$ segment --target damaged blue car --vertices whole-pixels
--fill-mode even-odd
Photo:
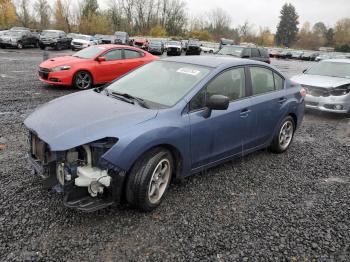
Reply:
[[[144,211],[151,211],[161,203],[172,179],[180,179],[232,159],[266,147],[277,153],[284,152],[290,146],[295,131],[303,119],[305,90],[298,84],[291,82],[277,70],[267,64],[249,60],[220,56],[170,57],[152,62],[128,73],[107,86],[68,95],[54,100],[36,109],[24,122],[29,131],[30,146],[28,159],[35,173],[41,176],[46,187],[53,187],[64,194],[63,202],[65,206],[85,211],[94,211],[122,201]]]

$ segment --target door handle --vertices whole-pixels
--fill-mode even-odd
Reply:
[[[281,105],[282,104],[286,101],[288,100],[284,97],[281,98],[280,97],[278,101]]]
[[[248,116],[251,111],[252,110],[245,108],[247,109],[242,109],[240,113],[240,117],[242,117],[243,118]]]

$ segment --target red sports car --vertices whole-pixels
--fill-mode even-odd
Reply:
[[[73,86],[80,89],[87,89],[92,87],[97,84],[102,84],[107,83],[135,68],[155,60],[157,57],[141,49],[128,46],[107,44],[109,45],[97,45],[86,48],[78,52],[71,56],[66,56],[49,59],[40,64],[39,73],[39,79],[44,82],[49,84],[56,85]]]

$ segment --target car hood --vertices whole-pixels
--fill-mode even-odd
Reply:
[[[156,117],[158,111],[143,108],[136,105],[130,104],[94,91],[90,90],[79,92],[53,100],[39,107],[25,119],[24,123],[27,128],[38,135],[38,137],[47,143],[52,151],[63,151],[94,141],[107,137],[118,137],[129,132],[132,128],[141,123]]]
[[[92,41],[81,39],[73,39],[72,42],[86,44],[90,44],[91,42]]]
[[[332,88],[348,84],[350,84],[350,79],[337,77],[333,77],[316,75],[304,74],[303,74],[292,77],[291,80],[300,84],[303,85],[313,86],[325,88]]]
[[[86,61],[89,59],[84,59],[75,57],[73,56],[63,56],[61,57],[57,57],[49,59],[45,61],[40,64],[40,67],[47,68],[52,68],[57,66],[66,65],[71,65],[75,63],[81,63],[82,61]]]

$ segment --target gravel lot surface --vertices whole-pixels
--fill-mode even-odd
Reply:
[[[350,127],[348,119],[331,115],[307,114],[289,151],[278,156],[265,151],[258,152],[191,177],[180,183],[173,184],[162,206],[152,213],[141,213],[124,206],[111,208],[94,213],[88,214],[65,208],[62,204],[61,196],[42,190],[40,180],[29,173],[24,157],[26,152],[26,131],[22,125],[24,118],[38,106],[55,98],[76,91],[69,88],[59,88],[43,85],[36,77],[37,66],[42,59],[42,52],[34,49],[18,50],[0,50],[0,149],[0,218],[0,261],[7,261],[77,261],[81,260],[100,261],[198,261],[206,260],[217,261],[350,261],[350,152]],[[311,63],[275,60],[273,64],[289,76],[300,72]],[[51,56],[62,55],[71,51],[51,52]]]

